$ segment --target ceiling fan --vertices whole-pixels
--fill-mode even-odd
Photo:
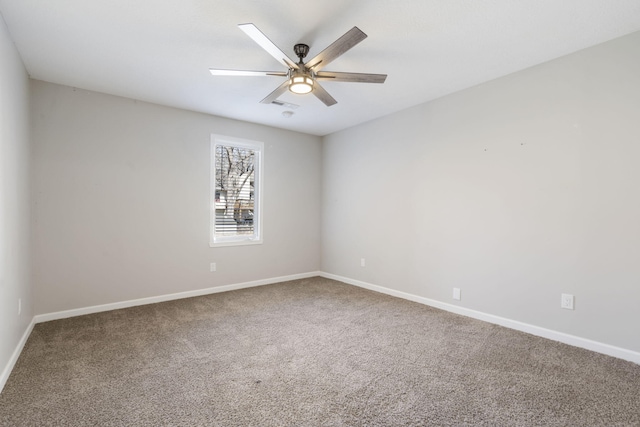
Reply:
[[[384,74],[350,73],[340,72],[320,71],[327,65],[367,37],[367,35],[358,28],[354,27],[306,63],[303,61],[309,51],[309,46],[305,44],[295,44],[293,50],[300,60],[296,63],[292,60],[257,28],[253,23],[237,25],[242,30],[273,57],[289,69],[285,71],[253,71],[218,69],[209,69],[212,74],[218,76],[280,76],[288,79],[260,102],[270,104],[288,90],[297,94],[312,93],[328,107],[338,102],[320,85],[318,81],[383,83],[388,75]]]

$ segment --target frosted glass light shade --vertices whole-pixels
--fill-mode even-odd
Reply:
[[[290,91],[297,94],[305,94],[311,92],[313,89],[313,81],[310,77],[306,76],[293,76],[291,80],[289,87]]]

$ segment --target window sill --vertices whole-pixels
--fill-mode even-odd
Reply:
[[[237,246],[254,245],[258,245],[263,243],[262,239],[257,240],[246,239],[242,240],[230,240],[214,241],[210,241],[210,247],[216,247]]]

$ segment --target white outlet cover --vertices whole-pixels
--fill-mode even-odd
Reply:
[[[217,267],[216,268],[216,263],[210,263],[210,272],[215,272]]]
[[[574,296],[570,294],[561,294],[561,308],[572,310],[574,309]]]
[[[461,300],[461,290],[458,288],[453,288],[453,299],[456,300]]]

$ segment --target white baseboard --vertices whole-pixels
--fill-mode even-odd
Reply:
[[[320,276],[321,272],[309,272],[298,274],[271,278],[254,281],[208,288],[144,298],[82,308],[37,315],[34,318],[34,323],[38,323],[89,314],[155,303],[199,296],[265,285],[288,281]]]
[[[32,331],[35,324],[33,319],[26,329],[17,345],[8,362],[4,369],[0,375],[0,393],[1,393],[25,345]]]
[[[419,303],[461,315],[484,321],[527,333],[607,355],[640,364],[640,353],[630,350],[568,334],[509,319],[430,299],[368,283],[332,274],[321,272],[320,276],[389,295]]]

